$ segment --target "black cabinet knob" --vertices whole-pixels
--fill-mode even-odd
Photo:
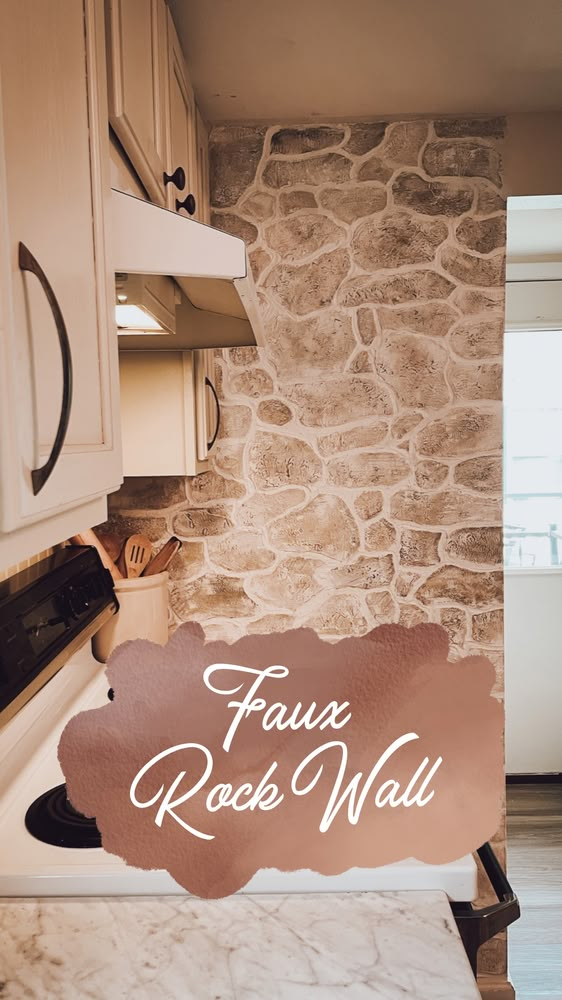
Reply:
[[[176,212],[183,208],[190,215],[195,214],[196,210],[196,200],[193,194],[189,193],[182,202],[176,199]]]
[[[184,189],[186,182],[186,176],[184,168],[179,165],[172,174],[164,172],[163,177],[163,181],[165,186],[171,183],[180,191]]]

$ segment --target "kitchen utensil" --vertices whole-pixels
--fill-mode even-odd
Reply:
[[[165,571],[174,557],[181,547],[182,542],[173,535],[162,547],[159,551],[150,561],[142,573],[144,577],[150,576]]]
[[[95,533],[98,539],[104,547],[112,560],[117,564],[121,552],[123,547],[123,542],[121,537],[113,532],[96,530]]]
[[[140,576],[150,560],[152,552],[152,545],[149,539],[145,535],[137,534],[129,537],[126,541],[119,559],[119,568],[125,577],[130,579]]]
[[[118,581],[115,586],[115,595],[119,603],[119,611],[97,631],[93,638],[92,647],[95,658],[101,662],[105,662],[115,647],[128,640],[145,639],[164,646],[168,639],[168,573],[160,573],[146,577],[139,577]]]
[[[91,529],[86,529],[79,534],[72,536],[69,540],[72,545],[85,546],[91,546],[96,549],[105,568],[108,569],[114,581],[116,581],[123,578],[123,574],[117,566],[103,545]]]

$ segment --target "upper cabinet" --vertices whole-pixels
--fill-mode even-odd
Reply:
[[[103,7],[97,0],[58,0],[57,4],[38,4],[33,0],[3,0],[0,11],[0,567],[64,539],[72,526],[92,524],[84,512],[69,519],[65,515],[101,498],[95,511],[104,516],[106,495],[122,482],[118,402],[118,363],[113,310],[113,274],[108,270],[105,239],[109,193]]]
[[[168,14],[168,41],[169,101],[170,171],[168,186],[168,208],[196,218],[199,208],[196,178],[197,162],[196,131],[196,108],[194,96],[188,77],[183,55],[171,16]]]

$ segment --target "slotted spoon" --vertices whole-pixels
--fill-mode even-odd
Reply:
[[[136,534],[127,538],[120,556],[118,566],[127,578],[136,578],[141,574],[150,561],[152,553],[152,544],[146,536],[141,534]]]

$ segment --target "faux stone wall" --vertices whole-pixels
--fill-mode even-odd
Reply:
[[[499,150],[504,121],[464,119],[289,128],[221,127],[212,131],[213,224],[246,240],[262,306],[267,348],[217,352],[218,389],[222,398],[222,427],[211,471],[192,480],[129,480],[113,502],[113,519],[120,532],[146,528],[156,541],[173,532],[185,541],[172,573],[171,604],[174,620],[199,619],[209,634],[223,637],[309,624],[326,637],[359,634],[383,622],[440,622],[450,634],[454,655],[485,651],[498,666],[497,695],[502,692],[501,399],[505,226]],[[483,960],[486,970],[502,971],[505,948],[496,942]]]

